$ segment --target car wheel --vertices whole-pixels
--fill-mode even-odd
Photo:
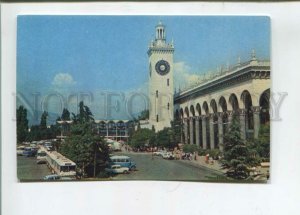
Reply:
[[[126,170],[122,173],[126,174],[130,173]]]
[[[133,165],[130,170],[133,171],[137,170],[136,169],[135,165],[134,167]]]

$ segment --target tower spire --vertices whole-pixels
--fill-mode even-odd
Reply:
[[[159,21],[156,27],[156,41],[161,40],[161,41],[165,41],[166,37],[165,32],[165,25],[160,21]]]
[[[254,61],[256,60],[256,56],[255,49],[252,49],[251,56],[251,60]]]

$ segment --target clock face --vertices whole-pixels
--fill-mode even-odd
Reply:
[[[157,62],[155,66],[155,69],[158,74],[162,75],[166,75],[170,70],[170,66],[168,62],[164,60],[161,60]]]

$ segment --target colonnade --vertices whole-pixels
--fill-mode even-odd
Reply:
[[[223,146],[224,140],[224,135],[228,130],[232,120],[233,114],[238,118],[240,126],[241,138],[245,141],[249,135],[247,133],[251,133],[254,138],[258,137],[261,122],[260,117],[261,111],[261,107],[257,106],[258,107],[251,107],[251,114],[244,109],[240,109],[232,111],[219,112],[215,113],[196,116],[185,117],[181,118],[183,126],[182,139],[183,143],[188,144],[195,144],[204,149],[212,149],[219,148],[221,151]],[[253,129],[249,129],[248,121],[249,117],[253,117]]]

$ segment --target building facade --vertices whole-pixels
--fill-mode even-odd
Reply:
[[[155,41],[151,41],[148,49],[149,65],[149,125],[154,127],[156,131],[162,130],[165,127],[170,127],[170,123],[173,119],[174,114],[174,104],[173,69],[173,61],[174,47],[173,42],[169,43],[166,42],[166,31],[165,26],[160,21],[156,27]]]
[[[205,149],[211,149],[218,148],[222,150],[224,134],[227,132],[233,116],[237,117],[240,123],[241,137],[245,140],[248,138],[257,138],[261,124],[269,123],[270,118],[269,111],[270,87],[270,62],[265,60],[258,60],[253,49],[251,56],[248,61],[240,63],[240,57],[237,64],[227,68],[223,68],[215,74],[195,84],[188,89],[183,90],[174,93],[173,80],[173,60],[174,48],[173,41],[167,44],[165,27],[160,21],[156,27],[155,40],[150,43],[148,51],[149,61],[149,121],[147,128],[154,126],[155,130],[158,131],[171,126],[171,122],[174,118],[182,123],[182,135],[181,142],[187,144],[195,144]]]
[[[232,119],[233,115],[237,117],[240,123],[241,137],[245,140],[248,138],[257,138],[261,124],[269,123],[270,118],[269,113],[270,85],[270,61],[259,61],[256,57],[253,51],[251,58],[248,62],[239,63],[233,67],[225,69],[209,79],[205,80],[188,89],[176,93],[174,97],[175,113],[176,119],[180,120],[183,126],[182,137],[182,142],[186,144],[195,144],[205,149],[211,149],[218,148],[222,150],[223,140],[223,136],[227,131]]]
[[[129,133],[128,131],[130,127],[130,121],[126,120],[95,120],[96,127],[98,134],[108,139],[119,141],[121,140],[127,142],[129,137]]]
[[[101,136],[105,138],[118,141],[122,140],[127,142],[129,137],[129,131],[130,129],[134,129],[134,125],[131,121],[127,120],[95,120],[94,123],[94,127],[97,133]],[[72,120],[66,121],[68,120],[62,120],[57,122],[61,127],[61,135],[56,138],[58,138],[63,139],[70,135],[70,127],[73,122]]]

